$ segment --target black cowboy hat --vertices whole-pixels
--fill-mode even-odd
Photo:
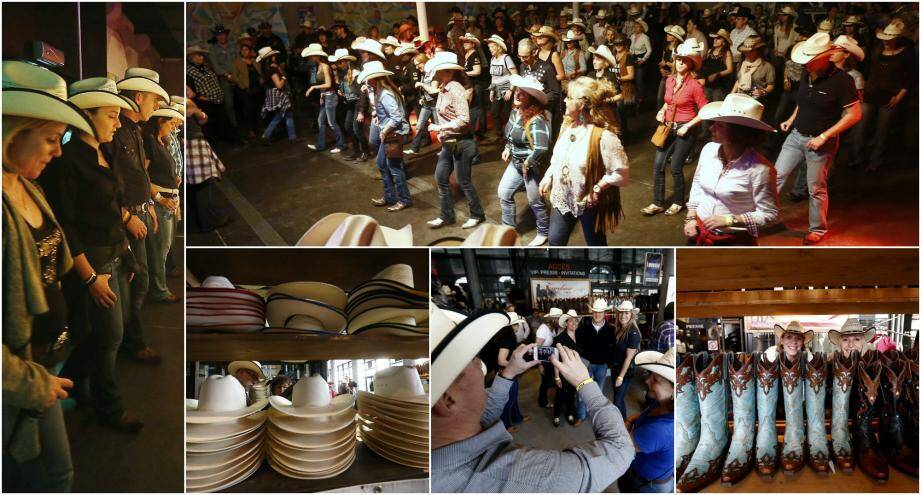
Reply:
[[[270,28],[272,27],[270,23],[266,21],[262,21],[258,26],[259,29]]]
[[[738,7],[729,13],[732,15],[745,17],[750,20],[754,19],[753,15],[750,8],[746,7]]]
[[[230,32],[230,30],[223,25],[221,24],[217,24],[211,31],[212,34],[216,36],[217,35],[223,33],[225,34]]]
[[[331,28],[342,27],[346,27],[347,25],[345,21],[340,19],[336,19],[338,20],[334,20],[331,26]]]
[[[808,23],[804,23],[804,25],[797,25],[794,27],[794,31],[799,34],[808,38],[809,37],[816,33],[816,27]]]

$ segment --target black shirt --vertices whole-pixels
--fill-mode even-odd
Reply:
[[[543,85],[544,91],[548,96],[548,102],[556,102],[560,100],[562,92],[560,82],[556,77],[556,70],[552,63],[535,57],[535,62],[530,66],[523,62],[521,64],[520,70],[523,76],[531,75]]]
[[[179,181],[177,168],[169,149],[159,141],[156,136],[150,133],[144,133],[144,140],[145,152],[150,160],[148,171],[152,183],[163,188],[174,189],[178,188]]]
[[[101,145],[102,149],[108,153],[112,158],[110,162],[118,175],[123,186],[122,201],[123,206],[136,206],[146,203],[150,198],[150,180],[144,164],[147,158],[144,149],[140,126],[123,115],[120,115],[121,127],[115,132],[113,141]],[[91,163],[96,164],[94,155]]]
[[[580,356],[584,357],[582,348],[580,344],[571,338],[567,332],[564,331],[554,337],[554,346],[557,344],[561,344],[564,346],[577,352]]]
[[[918,70],[917,56],[910,47],[905,47],[901,52],[894,55],[884,55],[879,50],[874,53],[870,60],[864,97],[866,102],[876,105],[886,105],[892,97],[904,88],[910,91],[917,86]]]
[[[836,68],[829,76],[810,81],[808,73],[804,73],[796,98],[798,109],[794,127],[800,134],[807,136],[817,136],[831,127],[840,120],[844,108],[859,102],[854,79],[846,73]]]
[[[588,359],[591,364],[611,364],[613,357],[614,329],[606,320],[602,327],[596,331],[591,318],[584,318],[577,329],[577,340],[584,351],[582,357]]]
[[[517,347],[517,339],[511,326],[506,326],[501,329],[479,353],[480,358],[490,371],[499,371],[503,368],[498,364],[499,349],[509,349],[509,357],[512,351]]]
[[[615,376],[620,373],[621,366],[626,358],[627,349],[634,349],[639,350],[641,337],[638,329],[634,324],[628,331],[626,336],[622,339],[614,343],[613,353],[614,371]],[[631,363],[628,369],[626,376],[632,376],[635,364]]]

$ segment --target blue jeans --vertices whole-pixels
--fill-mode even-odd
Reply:
[[[683,172],[683,167],[686,159],[693,149],[696,138],[696,130],[690,130],[683,136],[676,136],[666,149],[656,149],[653,167],[654,176],[653,185],[653,203],[661,207],[665,207],[665,171],[666,161],[670,161],[674,193],[672,203],[684,206],[685,202],[685,182]]]
[[[523,421],[523,416],[521,412],[518,399],[519,393],[519,381],[517,376],[512,382],[509,392],[509,396],[502,413],[500,417],[506,428],[508,428]]]
[[[889,150],[889,138],[894,120],[900,108],[890,109],[883,105],[876,105],[864,102],[862,106],[862,117],[860,122],[856,124],[851,132],[854,134],[854,152],[852,156],[852,160],[863,158],[869,160],[865,165],[868,169],[876,170],[882,165]]]
[[[581,216],[576,217],[571,213],[564,214],[554,207],[551,212],[549,231],[549,244],[552,246],[567,246],[572,231],[577,223],[581,224],[582,229],[587,245],[592,246],[606,246],[606,235],[603,228],[596,231],[595,227],[595,223],[597,215],[597,207],[593,207],[585,210]]]
[[[546,206],[539,192],[539,182],[540,178],[536,172],[530,171],[526,180],[522,175],[520,166],[513,161],[508,164],[498,186],[498,195],[501,207],[503,224],[512,227],[516,227],[516,206],[513,194],[524,188],[526,192],[529,205],[535,217],[538,235],[549,236],[549,220]]]
[[[355,103],[343,102],[344,112],[344,134],[352,138],[357,148],[357,136],[354,131],[354,125],[356,113]]]
[[[150,281],[149,292],[151,297],[156,300],[162,300],[170,294],[166,281],[166,272],[165,268],[166,260],[173,241],[177,219],[175,214],[159,203],[155,203],[154,207],[158,220],[158,229],[157,233],[148,232],[147,243],[148,264],[150,275]]]
[[[434,109],[423,105],[418,108],[420,108],[417,123],[417,130],[412,142],[411,148],[413,152],[418,152],[422,146],[422,142],[428,138],[428,128],[433,115]]]
[[[802,135],[794,128],[785,140],[775,165],[777,176],[777,188],[778,194],[782,189],[787,179],[794,170],[805,162],[809,197],[809,231],[823,234],[827,233],[827,219],[828,199],[827,184],[826,180],[828,172],[834,161],[839,144],[839,138],[832,139],[819,149],[814,151],[806,150],[806,144],[814,137]]]
[[[346,148],[346,143],[342,132],[336,120],[336,109],[338,102],[338,95],[334,92],[326,92],[322,94],[323,100],[322,108],[318,117],[318,130],[317,149],[321,150],[326,148],[326,128],[327,124],[332,130],[336,141],[335,147],[341,150]]]
[[[624,378],[622,385],[618,387],[615,386],[613,390],[613,398],[612,403],[620,410],[622,417],[627,418],[627,414],[625,402],[625,397],[629,390],[633,377],[633,373],[628,373]],[[612,379],[617,379],[613,372],[612,373]]]
[[[603,392],[608,368],[607,364],[588,364],[588,370],[589,374]],[[582,420],[586,419],[587,414],[585,405],[581,400],[580,396],[577,393],[577,417]]]
[[[284,119],[288,138],[289,141],[293,141],[297,138],[295,128],[292,109],[290,108],[284,112],[276,110],[273,117],[263,134],[263,139],[269,139],[276,128]]]
[[[384,201],[389,204],[402,203],[408,206],[412,205],[412,199],[410,195],[402,157],[396,158],[386,158],[385,143],[381,141],[378,146],[378,152],[376,162],[381,174],[384,192]]]
[[[147,230],[147,236],[143,239],[137,240],[128,234],[131,251],[138,266],[138,269],[130,283],[130,288],[122,292],[130,303],[130,311],[126,311],[123,316],[124,326],[124,334],[119,336],[119,340],[122,341],[124,349],[130,354],[146,348],[140,316],[150,285],[150,273],[148,261],[148,238],[155,236],[152,226],[152,218],[148,212],[137,216],[145,223]]]
[[[73,467],[67,431],[64,420],[60,401],[55,401],[53,405],[43,411],[40,419],[26,418],[24,410],[19,413],[23,415],[22,423],[38,421],[38,439],[40,443],[40,453],[38,457],[19,463],[4,449],[3,456],[3,491],[8,493],[13,492],[66,493],[71,491],[73,479]]]
[[[452,171],[456,171],[456,179],[467,200],[470,211],[470,218],[485,219],[485,213],[482,207],[476,190],[472,180],[472,164],[474,157],[477,153],[477,145],[473,138],[457,139],[456,142],[444,142],[439,154],[435,172],[435,176],[440,200],[440,218],[447,223],[455,222],[454,198],[450,185],[450,176]]]
[[[110,308],[101,308],[93,300],[88,300],[88,311],[92,332],[90,340],[82,344],[92,346],[93,350],[89,374],[92,385],[91,389],[97,415],[104,418],[118,419],[124,411],[118,387],[116,373],[116,361],[119,348],[126,333],[126,322],[134,312],[130,300],[131,286],[128,281],[128,267],[123,259],[118,258],[100,267],[95,267],[98,274],[111,274],[108,284],[117,297],[117,303]]]

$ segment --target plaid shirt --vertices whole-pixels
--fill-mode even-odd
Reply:
[[[198,95],[206,98],[209,102],[217,104],[223,103],[224,95],[217,76],[215,72],[205,65],[197,66],[191,63],[187,67],[187,72],[189,80],[191,80],[193,88]]]
[[[212,178],[220,179],[225,169],[223,164],[213,150],[208,142],[202,136],[188,139],[187,157],[186,166],[187,174],[186,179],[190,185],[198,184]]]
[[[524,126],[527,123],[519,119],[517,110],[513,110],[506,126],[506,147],[509,151],[515,164],[526,163],[528,168],[536,169],[541,171],[545,169],[549,159],[549,146],[550,136],[549,127],[545,118],[541,115],[535,116],[530,122],[530,142],[526,134]]]
[[[440,126],[439,139],[447,139],[470,134],[470,113],[466,90],[458,81],[451,81],[441,89],[436,102],[436,108],[437,122]]]
[[[280,90],[273,86],[266,91],[266,97],[261,112],[261,117],[265,118],[269,113],[277,111],[283,114],[291,108],[290,96],[286,88],[285,90]]]
[[[656,328],[653,336],[653,340],[655,344],[655,349],[659,352],[665,352],[674,345],[675,339],[675,329],[676,325],[674,320],[665,320],[659,324]]]

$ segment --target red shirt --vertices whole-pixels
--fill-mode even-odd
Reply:
[[[667,122],[672,122],[685,123],[695,118],[700,109],[708,103],[703,88],[696,79],[693,79],[690,74],[687,74],[677,96],[677,100],[674,99],[675,76],[669,76],[666,81],[664,99],[667,105],[664,119]]]

